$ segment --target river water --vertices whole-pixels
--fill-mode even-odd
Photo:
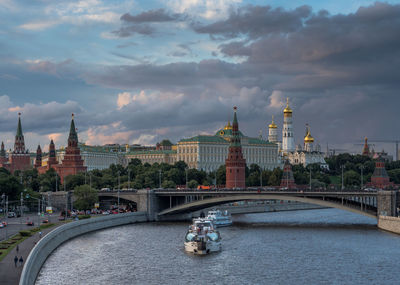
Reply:
[[[223,245],[223,251],[205,256],[195,256],[185,253],[183,249],[183,240],[189,223],[158,223],[136,224],[103,230],[78,237],[62,245],[48,258],[39,275],[36,284],[185,284],[193,282],[197,284],[400,284],[400,236],[377,230],[375,219],[365,217],[335,209],[250,214],[234,216],[234,226],[220,229]]]

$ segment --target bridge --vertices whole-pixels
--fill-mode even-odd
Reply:
[[[121,191],[99,192],[100,201],[107,198],[117,198],[135,203],[138,211],[146,211],[152,220],[166,220],[195,211],[223,204],[240,201],[253,200],[281,200],[294,201],[341,209],[366,216],[376,218],[380,215],[387,216],[397,216],[397,207],[400,207],[400,195],[399,191],[365,191],[361,190],[327,191],[277,190],[270,190],[266,188],[248,188],[244,189],[214,189],[208,190],[186,189],[161,189],[143,190]]]

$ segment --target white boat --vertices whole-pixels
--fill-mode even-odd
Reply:
[[[208,214],[206,218],[211,220],[216,227],[219,227],[228,226],[232,225],[232,221],[231,216],[226,210],[223,212],[219,210],[211,210],[213,211],[209,211]]]
[[[221,250],[221,237],[219,232],[215,229],[213,224],[211,220],[204,218],[193,219],[193,224],[189,228],[188,232],[186,233],[184,245],[185,245],[185,251],[199,255],[204,255],[212,252],[216,252]]]

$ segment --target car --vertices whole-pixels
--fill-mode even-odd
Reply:
[[[9,224],[5,221],[4,220],[1,224],[5,227]]]
[[[27,221],[26,224],[28,226],[34,226],[34,222],[32,221]]]
[[[41,222],[44,224],[49,223],[49,221],[50,220],[46,219]]]
[[[0,224],[0,228],[4,228],[5,227],[1,222]]]
[[[7,218],[8,216],[8,218],[12,218],[16,217],[16,216],[15,212],[8,212]]]

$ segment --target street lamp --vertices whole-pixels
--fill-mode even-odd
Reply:
[[[311,170],[312,172],[311,167],[310,165],[310,170],[309,181],[310,187],[310,191],[312,191],[312,186],[311,179],[312,181],[311,176]]]
[[[55,190],[57,193],[58,189],[57,191],[58,185],[58,174],[59,173],[55,172],[56,180],[56,185]]]
[[[185,170],[186,176],[186,190],[188,187],[188,169],[186,166]]]
[[[361,174],[361,191],[363,188],[363,173],[364,165],[362,165],[360,166]]]
[[[260,187],[262,187],[262,170],[260,170]]]
[[[341,168],[342,176],[342,182],[341,189],[343,192],[344,188],[344,169],[345,167],[346,166],[342,165],[339,167]]]
[[[161,174],[162,172],[160,168],[159,173],[159,187],[161,190]]]
[[[128,167],[128,189],[130,189],[130,170]]]
[[[120,171],[118,171],[118,212],[119,214],[120,202]]]

